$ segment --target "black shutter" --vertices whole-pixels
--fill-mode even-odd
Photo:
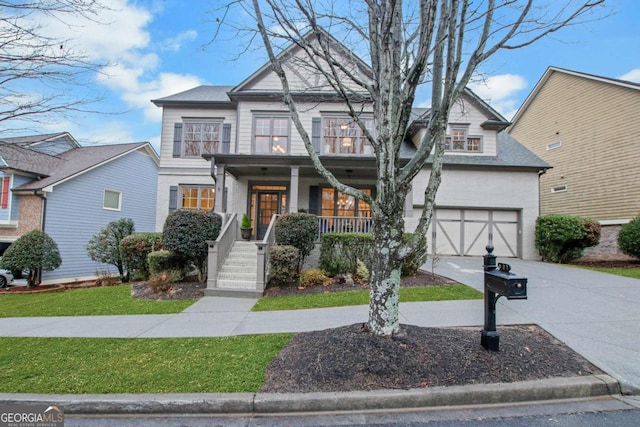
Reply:
[[[181,157],[182,133],[182,123],[175,123],[174,126],[173,152],[173,157]]]
[[[230,153],[231,133],[231,124],[229,123],[225,123],[224,125],[223,123],[222,134],[222,153]]]
[[[170,213],[176,210],[177,209],[178,199],[178,186],[171,186],[170,188],[169,201],[169,211]]]
[[[309,186],[309,213],[317,215],[320,215],[320,211],[319,207],[320,203],[320,195],[319,186]]]
[[[312,144],[315,152],[319,154],[321,153],[321,133],[322,129],[321,126],[322,120],[320,117],[312,118]]]

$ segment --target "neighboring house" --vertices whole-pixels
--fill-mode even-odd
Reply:
[[[587,251],[587,255],[612,257],[623,256],[618,252],[617,235],[620,226],[640,213],[640,151],[637,144],[640,131],[640,84],[553,67],[549,67],[516,114],[507,132],[552,166],[551,170],[540,178],[540,200],[541,214],[561,213],[588,217],[598,221],[603,226],[600,246]]]
[[[69,133],[10,138],[0,138],[0,177],[2,184],[0,198],[0,248],[2,252],[21,235],[34,229],[43,230],[58,244],[63,264],[56,270],[42,273],[43,283],[87,280],[96,277],[97,272],[116,271],[114,267],[95,263],[89,259],[85,247],[92,236],[111,221],[123,218],[132,218],[138,231],[153,231],[155,227],[155,209],[158,156],[149,143],[138,143],[81,147]]]
[[[237,86],[203,86],[152,101],[163,110],[156,227],[160,230],[168,213],[177,208],[205,209],[240,216],[245,212],[251,217],[256,240],[268,242],[271,236],[267,235],[273,214],[304,210],[319,215],[321,231],[351,230],[369,231],[371,210],[367,204],[335,191],[317,173],[283,102],[281,84],[267,63]],[[429,236],[430,251],[443,255],[484,255],[487,243],[492,242],[499,257],[537,258],[533,240],[534,223],[538,213],[538,176],[549,166],[502,131],[510,123],[468,89],[451,113],[442,183],[436,200],[437,208]],[[296,46],[282,53],[288,58],[285,65],[301,118],[324,165],[342,181],[372,194],[376,187],[376,168],[373,150],[348,114],[346,106],[322,80],[295,63],[300,52]],[[425,169],[416,178],[405,207],[407,231],[412,231],[422,210],[429,172]],[[416,109],[401,155],[403,164],[410,159],[423,132],[428,109]],[[243,286],[238,275],[226,274],[221,260],[212,268],[223,268],[220,278],[210,271],[209,287],[229,288]],[[354,72],[366,75],[370,70],[334,39],[335,54],[352,63]],[[364,100],[360,117],[370,129],[375,129],[371,105]],[[232,244],[228,242],[214,251],[228,252]]]

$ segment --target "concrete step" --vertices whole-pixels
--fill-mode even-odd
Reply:
[[[247,258],[243,257],[233,257],[229,256],[225,261],[225,265],[237,267],[255,267],[257,264],[257,256]]]
[[[256,290],[256,284],[255,279],[252,281],[241,280],[221,279],[217,279],[216,289],[226,289],[249,290]]]
[[[257,271],[248,271],[244,272],[240,271],[223,271],[221,270],[218,274],[218,281],[227,279],[232,280],[252,281],[256,282]]]

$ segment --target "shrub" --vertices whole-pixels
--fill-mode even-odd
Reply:
[[[374,242],[373,235],[368,233],[324,233],[321,240],[320,267],[330,276],[351,273],[359,277],[358,270],[358,260],[362,262],[369,271],[374,255],[373,250]],[[426,261],[427,255],[427,239],[424,235],[419,241],[417,250],[402,261],[401,272],[402,277],[415,274]],[[413,233],[404,233],[402,242],[406,242],[412,237]]]
[[[146,232],[144,233],[134,233],[122,239],[120,243],[120,249],[125,267],[130,274],[139,274],[143,280],[149,277],[149,269],[147,261],[147,257],[149,253],[162,249],[162,233],[156,232]]]
[[[536,222],[535,239],[535,244],[544,261],[549,261],[557,263],[566,263],[581,257],[585,248],[597,245],[600,238],[600,225],[592,220],[576,216],[566,215],[552,214],[538,217]]]
[[[240,227],[244,229],[252,228],[251,227],[251,221],[248,215],[247,214],[243,214]]]
[[[165,271],[174,270],[183,271],[186,267],[186,262],[182,256],[174,252],[166,250],[160,250],[149,253],[147,257],[149,272],[152,275],[161,273]]]
[[[163,232],[163,243],[165,248],[181,255],[187,260],[192,261],[199,271],[199,280],[203,281],[206,274],[208,247],[206,241],[213,240],[217,238],[221,228],[222,220],[221,216],[215,213],[195,210],[179,209],[169,214],[165,221]]]
[[[640,259],[640,215],[621,227],[618,236],[618,244],[623,253],[638,259]]]
[[[37,286],[41,280],[41,272],[54,270],[60,266],[62,262],[57,245],[53,239],[44,232],[38,230],[34,230],[23,235],[14,242],[9,247],[5,252],[0,262],[0,266],[8,270],[29,270],[27,281],[30,287]]]
[[[316,269],[310,269],[301,272],[299,280],[300,285],[304,287],[315,286],[321,285],[328,281],[329,279],[322,270]]]
[[[330,276],[334,276],[338,274],[357,273],[357,261],[360,260],[366,265],[371,265],[373,242],[373,236],[368,233],[324,233],[321,238],[320,261],[320,267]]]
[[[370,273],[368,268],[367,267],[364,263],[364,262],[358,259],[357,262],[356,271],[356,275],[363,283],[369,282],[370,277]]]
[[[422,235],[418,242],[418,249],[402,261],[401,274],[404,277],[416,274],[419,269],[427,261],[427,239],[425,235]],[[403,236],[403,242],[406,242],[415,234],[411,233],[405,233]]]
[[[154,292],[161,293],[167,293],[171,289],[172,285],[178,282],[182,279],[182,275],[181,271],[177,270],[169,270],[158,273],[152,274],[148,282],[149,285]]]
[[[269,253],[269,268],[271,285],[280,286],[294,285],[298,283],[298,268],[299,252],[296,247],[288,245],[275,245],[270,248]]]
[[[121,278],[124,282],[128,281],[129,274],[125,272],[125,267],[121,250],[120,245],[121,240],[133,233],[135,229],[133,220],[129,218],[123,218],[110,222],[107,226],[101,229],[91,238],[86,247],[87,253],[92,260],[97,262],[114,265],[117,268]]]
[[[288,213],[281,216],[277,219],[275,226],[275,240],[277,245],[288,245],[296,247],[299,252],[300,258],[298,262],[298,271],[303,264],[305,259],[314,249],[319,230],[317,215],[298,212],[296,213]]]

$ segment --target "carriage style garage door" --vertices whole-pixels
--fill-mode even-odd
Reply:
[[[520,237],[519,228],[519,212],[508,210],[485,210],[463,209],[452,209],[438,208],[433,219],[432,245],[431,250],[439,255],[480,256],[486,254],[485,247],[490,241],[495,248],[494,253],[499,257],[519,257],[519,241]]]

